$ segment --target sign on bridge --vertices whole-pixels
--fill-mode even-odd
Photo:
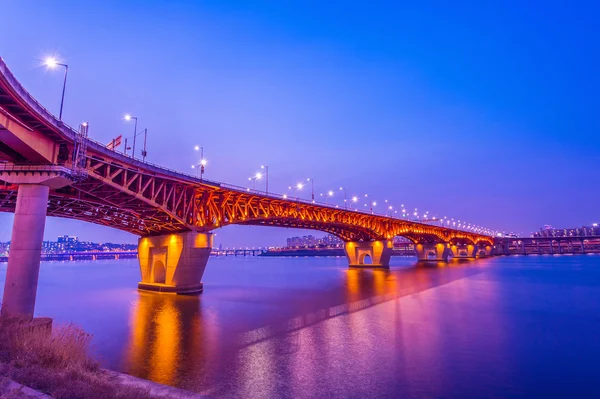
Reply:
[[[122,139],[122,135],[119,135],[119,136],[112,140],[106,147],[111,150],[116,150],[121,144]]]

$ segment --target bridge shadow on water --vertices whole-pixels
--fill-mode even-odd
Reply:
[[[449,263],[427,264],[415,264],[387,269],[339,268],[339,282],[323,290],[281,290],[262,287],[254,290],[232,286],[221,286],[218,293],[210,293],[211,287],[206,287],[207,292],[199,297],[192,297],[139,292],[136,302],[132,308],[130,336],[122,369],[128,373],[162,383],[211,394],[225,394],[229,385],[246,378],[240,375],[248,363],[264,368],[264,353],[253,353],[253,346],[273,339],[277,341],[277,356],[297,352],[300,346],[299,331],[325,321],[356,313],[379,304],[415,294],[477,274],[485,269],[486,261],[455,261]],[[251,358],[240,359],[243,353]],[[218,305],[212,297],[218,297]]]

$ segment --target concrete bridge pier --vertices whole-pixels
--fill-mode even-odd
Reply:
[[[138,256],[142,281],[138,285],[138,289],[165,293],[184,294],[197,294],[203,292],[203,285],[201,280],[211,252],[213,243],[213,235],[209,233],[201,233],[191,231],[158,236],[141,237],[138,241]]]
[[[476,246],[477,250],[477,258],[484,258],[489,257],[493,255],[493,246],[490,244],[486,244],[482,245]]]
[[[471,244],[465,245],[450,245],[450,251],[454,259],[476,259],[476,246]]]
[[[345,243],[345,249],[349,264],[350,267],[362,267],[385,268],[389,268],[389,264],[393,249],[393,244],[392,240],[377,240],[375,241],[351,241]]]
[[[41,185],[23,184],[18,187],[17,201],[12,231],[11,243],[2,304],[2,313],[11,316],[18,316],[33,317],[39,272],[43,237],[45,225],[46,213],[49,194],[49,187]]]
[[[34,313],[41,256],[42,245],[50,188],[58,188],[66,186],[72,183],[69,174],[62,168],[55,169],[43,166],[25,166],[10,164],[4,164],[3,169],[0,173],[0,180],[18,185],[17,198],[12,231],[11,242],[2,305],[2,314],[9,316],[16,316],[32,318]]]
[[[415,246],[415,250],[417,254],[418,261],[421,262],[433,261],[434,262],[447,262],[450,251],[449,244],[445,243],[416,243]]]

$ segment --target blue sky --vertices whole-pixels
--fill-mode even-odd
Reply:
[[[149,161],[187,172],[198,157],[192,146],[203,145],[208,159],[207,178],[248,186],[248,179],[263,164],[270,165],[270,190],[283,193],[292,184],[314,176],[317,194],[343,185],[354,194],[392,203],[503,230],[529,233],[548,223],[560,228],[598,222],[600,140],[598,111],[600,31],[595,19],[600,7],[594,3],[542,2],[421,2],[414,4],[400,2],[134,1],[4,1],[0,29],[0,54],[19,80],[44,105],[57,114],[62,83],[60,74],[39,68],[40,58],[56,52],[70,65],[64,119],[74,126],[87,119],[92,138],[105,142],[120,134],[131,135],[132,127],[121,119],[126,111],[138,116],[140,128],[148,128]],[[300,231],[232,226],[218,231],[217,242],[235,246],[277,244]],[[135,241],[134,235],[68,220],[48,219],[46,238],[70,233],[95,241]],[[10,239],[11,215],[0,215],[0,240]]]

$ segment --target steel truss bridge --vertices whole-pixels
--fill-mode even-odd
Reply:
[[[42,236],[45,216],[70,218],[120,229],[140,236],[139,255],[142,278],[139,288],[178,292],[196,292],[202,289],[200,280],[212,246],[212,231],[232,224],[286,227],[319,230],[335,235],[346,242],[346,252],[351,266],[364,266],[370,258],[373,266],[388,267],[392,245],[391,239],[396,236],[406,237],[414,243],[420,260],[446,260],[450,250],[464,257],[490,256],[493,238],[485,234],[339,208],[257,192],[195,177],[139,160],[115,151],[87,137],[87,126],[75,129],[60,121],[33,98],[16,79],[0,57],[0,211],[15,212],[11,252],[19,252],[20,262],[31,263],[37,276],[40,253],[18,245],[26,237],[19,229],[34,229],[34,222],[41,225]],[[17,284],[20,277],[11,274],[11,259],[6,281]],[[26,215],[44,213],[35,220]]]

